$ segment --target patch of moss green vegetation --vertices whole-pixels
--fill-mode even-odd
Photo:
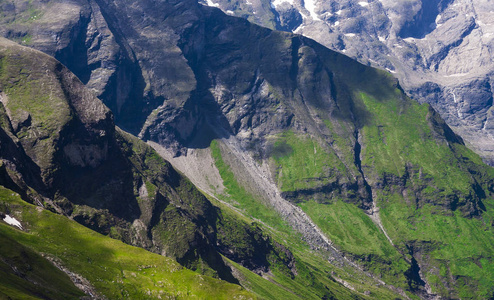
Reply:
[[[235,297],[242,299],[250,299],[254,297],[238,286],[187,270],[171,259],[133,247],[94,232],[79,224],[64,217],[38,208],[22,201],[18,195],[0,186],[0,195],[1,207],[7,210],[23,224],[28,232],[23,232],[3,223],[0,224],[0,236],[5,236],[16,241],[21,245],[51,258],[68,269],[86,278],[96,289],[99,293],[110,299],[139,299],[160,297],[164,298],[187,299],[193,297],[204,299],[231,299]]]
[[[246,257],[254,257],[256,254],[255,244],[256,240],[262,239],[262,233],[260,228],[254,223],[250,224],[250,225],[237,221],[234,214],[222,213],[222,217],[218,221],[217,225],[218,229],[218,235],[217,237],[220,243],[233,251],[238,256],[243,258]]]
[[[231,265],[241,273],[240,283],[247,289],[253,292],[261,299],[302,299],[295,294],[288,290],[256,274],[236,263],[232,261],[227,259],[230,265]]]
[[[396,99],[390,99],[378,100],[367,94],[360,92],[360,97],[369,111],[374,117],[372,123],[364,127],[365,147],[362,164],[371,167],[373,171],[379,174],[390,173],[400,177],[405,174],[405,165],[409,163],[421,167],[422,173],[433,178],[433,184],[437,190],[433,193],[440,194],[446,194],[451,193],[455,190],[467,194],[473,183],[470,173],[458,161],[448,144],[435,138],[428,123],[429,108],[427,104],[421,105],[410,100],[404,104],[398,104]],[[396,90],[397,95],[400,90]]]
[[[344,173],[346,169],[344,165],[334,152],[323,148],[317,141],[311,138],[298,135],[291,131],[288,131],[276,137],[276,139],[271,154],[276,164],[276,175],[278,182],[281,191],[294,191],[314,188],[326,183],[336,180],[339,174]]]
[[[372,272],[380,277],[386,282],[391,283],[397,287],[406,288],[406,279],[403,274],[409,267],[408,263],[404,260],[401,254],[389,242],[383,233],[364,212],[353,204],[346,203],[342,201],[336,201],[330,204],[321,204],[314,201],[311,201],[300,204],[300,206],[334,243],[344,252],[346,252],[355,257]]]
[[[395,243],[404,248],[406,243],[409,247],[415,246],[414,250],[422,255],[426,253],[430,261],[424,264],[425,268],[422,272],[428,280],[433,290],[446,298],[453,296],[448,290],[448,286],[457,289],[459,296],[464,299],[485,299],[493,297],[494,283],[494,254],[493,205],[489,204],[487,212],[480,218],[464,218],[458,211],[449,216],[437,213],[437,208],[431,205],[426,205],[418,209],[408,203],[408,199],[396,194],[383,194],[380,206],[383,225],[388,229],[388,233]]]
[[[0,298],[5,299],[36,299],[40,298],[51,299],[78,299],[85,294],[75,286],[67,275],[58,269],[50,262],[32,250],[18,243],[14,240],[0,232]]]
[[[285,246],[293,253],[295,261],[295,271],[294,276],[286,272],[286,268],[279,266],[276,261],[272,262],[270,270],[269,281],[274,283],[280,288],[267,290],[271,285],[258,276],[237,265],[237,269],[245,276],[241,283],[264,299],[281,299],[278,297],[292,295],[288,298],[315,299],[328,298],[347,299],[360,298],[334,279],[333,275],[351,284],[360,293],[368,292],[370,298],[381,299],[391,299],[396,297],[395,293],[382,286],[368,285],[369,278],[364,275],[355,273],[354,269],[339,269],[320,257],[319,253],[312,251],[305,242],[301,240],[300,235],[285,223],[272,209],[261,204],[239,184],[230,168],[222,159],[220,146],[218,141],[213,141],[211,145],[212,154],[229,196],[217,195],[217,197],[232,204],[246,214],[239,217],[239,213],[228,206],[211,198],[211,201],[221,208],[223,215],[231,215],[236,220],[241,220],[252,226],[252,219],[263,221],[259,225],[276,241]],[[241,240],[246,233],[240,228],[233,226],[233,236]],[[273,215],[277,216],[276,219],[269,217]],[[253,209],[256,204],[258,208]]]

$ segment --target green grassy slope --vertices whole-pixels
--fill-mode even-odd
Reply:
[[[240,183],[222,157],[221,141],[212,141],[211,146],[212,154],[226,189],[226,193],[214,196],[240,209],[242,214],[219,202],[213,202],[220,206],[224,214],[230,215],[234,218],[246,222],[263,221],[256,224],[264,229],[272,239],[291,250],[294,256],[296,268],[295,276],[289,276],[275,263],[271,264],[270,272],[267,276],[271,282],[277,283],[278,288],[269,288],[270,284],[263,279],[236,264],[232,263],[243,276],[240,280],[243,286],[248,288],[261,297],[267,299],[279,299],[290,292],[293,297],[304,299],[318,299],[324,297],[340,299],[357,298],[392,299],[400,296],[387,287],[371,284],[368,277],[350,268],[341,269],[329,263],[321,257],[319,253],[312,250],[301,238],[300,233],[295,232],[271,207],[261,204],[257,198],[242,187]],[[350,284],[354,290],[354,293],[335,280],[336,277]],[[382,242],[384,249],[396,255],[396,251]],[[387,276],[391,277],[395,274],[391,273]]]
[[[362,155],[362,166],[369,178],[374,178],[376,186],[385,178],[389,180],[398,179],[400,183],[394,186],[377,189],[375,201],[380,208],[384,225],[390,236],[402,253],[414,254],[422,269],[426,281],[431,285],[432,291],[444,297],[479,298],[488,298],[493,296],[494,282],[494,271],[492,267],[494,260],[494,231],[492,225],[493,210],[492,185],[494,174],[494,169],[483,165],[479,157],[451,136],[433,111],[426,104],[420,105],[402,97],[401,91],[394,89],[395,98],[384,95],[380,99],[362,91],[355,96],[360,98],[372,117],[362,129],[364,148]],[[438,132],[444,134],[446,138],[437,138]]]
[[[203,299],[251,299],[252,295],[245,291],[239,286],[193,272],[184,268],[171,259],[134,247],[122,243],[94,232],[79,224],[64,217],[39,208],[22,201],[18,195],[0,186],[0,206],[20,221],[27,231],[23,232],[0,221],[0,235],[5,239],[15,240],[19,244],[18,248],[27,248],[51,258],[72,272],[80,275],[88,280],[100,294],[111,299],[138,299],[164,297],[170,297],[178,299],[188,299],[192,297]],[[74,289],[58,290],[62,286],[63,280],[53,288],[59,292],[63,292],[77,296],[79,294]],[[11,284],[1,279],[2,292],[9,294],[12,292]],[[52,278],[63,276],[47,268],[45,272]],[[17,288],[16,292],[29,294],[30,290],[24,287]],[[14,251],[16,247],[11,247],[3,258],[14,255],[10,250]]]
[[[281,192],[287,192],[308,189],[313,189],[321,186],[330,184],[338,181],[337,185],[343,182],[337,174],[342,173],[348,177],[345,165],[332,149],[326,149],[321,146],[318,141],[307,137],[297,136],[293,131],[289,131],[277,136],[271,155],[276,162],[277,170],[277,178]]]
[[[494,259],[492,251],[492,205],[494,201],[494,169],[483,164],[479,157],[465,147],[463,143],[428,105],[414,102],[404,94],[396,80],[388,73],[361,65],[342,55],[327,50],[314,42],[274,32],[265,38],[276,46],[260,50],[262,62],[260,72],[267,83],[266,93],[258,97],[261,104],[274,107],[266,113],[266,119],[280,117],[272,112],[286,110],[294,115],[292,123],[284,127],[271,124],[267,129],[258,124],[256,129],[269,133],[256,141],[262,150],[256,158],[270,164],[273,177],[285,198],[298,204],[331,239],[340,250],[359,261],[364,267],[385,281],[414,294],[426,297],[429,285],[434,293],[447,298],[470,297],[491,297],[493,274],[490,267],[483,267]],[[259,219],[280,232],[289,231],[284,224],[271,216],[272,211],[242,186],[243,178],[235,178],[236,174],[221,158],[221,148],[212,143],[212,152],[230,198],[224,198],[251,217]],[[369,216],[373,208],[376,219],[380,208],[379,217],[392,242]],[[463,232],[464,240],[455,240],[451,234],[439,235],[442,230],[451,232]],[[418,235],[412,230],[424,221],[423,236]],[[224,81],[235,91],[235,81],[225,76]],[[289,248],[296,253],[299,246],[293,242]],[[247,68],[243,74],[256,73]],[[288,72],[274,72],[277,68]],[[259,62],[252,58],[253,65]]]
[[[58,269],[50,262],[29,248],[20,244],[3,232],[0,235],[0,298],[5,299],[29,299],[33,298],[64,299],[78,299],[85,294],[75,286],[67,275]]]
[[[494,169],[484,165],[479,157],[467,148],[463,144],[427,104],[420,105],[406,97],[393,78],[387,73],[362,66],[338,55],[328,55],[325,60],[326,65],[333,73],[334,93],[340,108],[329,114],[317,111],[329,131],[324,142],[293,131],[288,131],[276,137],[278,152],[271,156],[271,162],[275,167],[280,190],[314,190],[314,182],[322,184],[344,179],[341,174],[354,174],[353,167],[348,167],[348,161],[355,155],[354,165],[359,167],[372,191],[372,200],[380,209],[382,222],[395,246],[390,243],[382,231],[351,199],[354,195],[348,193],[342,195],[330,189],[326,190],[326,198],[316,193],[307,195],[300,206],[341,250],[359,259],[370,270],[387,282],[414,291],[424,285],[413,275],[412,258],[418,262],[423,278],[431,287],[433,292],[445,297],[478,298],[492,297],[494,274],[492,270],[494,231],[492,227]],[[333,159],[338,152],[340,161]],[[333,178],[326,174],[337,174]],[[358,146],[352,145],[352,139]]]

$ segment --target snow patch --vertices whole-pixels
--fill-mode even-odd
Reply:
[[[437,15],[435,22],[437,25],[439,21],[440,21],[442,17],[439,13],[439,15]]]
[[[234,12],[230,10],[227,10],[226,13],[230,15],[234,15]]]
[[[213,7],[219,7],[219,4],[217,3],[215,3],[211,0],[206,0],[208,6]]]
[[[363,2],[358,2],[358,3],[360,6],[365,7],[369,6],[369,4],[370,3],[366,2],[361,1]]]
[[[387,39],[386,38],[382,36],[378,36],[379,41],[383,42]]]
[[[286,2],[292,5],[293,7],[294,3],[294,0],[275,0],[271,2],[271,7],[276,8],[282,4],[282,3]]]
[[[454,91],[449,92],[451,93],[453,97],[454,103],[458,103],[458,101],[456,97],[456,95]]]
[[[303,20],[305,20],[309,18],[309,16],[308,16],[304,13],[301,11],[299,11],[300,15],[302,16]]]
[[[345,37],[354,37],[357,35],[354,33],[348,33],[343,35],[347,36]]]
[[[395,71],[394,71],[388,68],[385,69],[385,70],[391,73],[395,74],[397,72]],[[389,240],[389,237],[388,238]]]
[[[302,24],[294,30],[293,31],[294,33],[298,33],[303,30],[304,26]]]
[[[462,77],[468,75],[468,73],[460,73],[456,74],[447,75],[444,77]]]
[[[9,215],[6,215],[3,219],[3,221],[10,225],[15,226],[22,230],[23,229],[21,224],[18,220],[14,218]]]
[[[334,26],[338,26],[340,23],[341,22],[337,21],[334,23]]]
[[[339,10],[336,12],[337,15],[341,15],[342,11],[343,10]]]
[[[413,43],[415,40],[415,38],[411,37],[403,39],[405,42],[409,43]]]
[[[304,1],[305,7],[309,12],[311,17],[315,20],[320,20],[315,11],[316,6],[315,4],[315,0],[306,0]]]

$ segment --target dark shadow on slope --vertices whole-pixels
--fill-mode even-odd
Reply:
[[[421,8],[413,18],[413,19],[405,23],[398,34],[402,39],[410,37],[421,39],[434,30],[437,26],[435,21],[437,17],[453,0],[421,0]]]
[[[32,187],[38,192],[46,196],[47,192],[40,175],[41,171],[38,165],[25,153],[23,148],[16,145],[12,140],[9,135],[5,133],[4,129],[0,127],[0,159],[5,160],[0,166],[0,184],[18,193],[24,201],[31,203],[35,201],[43,201],[38,196],[30,193],[28,186]],[[8,166],[4,163],[15,164],[15,171],[11,169],[12,165]]]
[[[54,56],[57,60],[61,62],[68,68],[85,84],[89,81],[91,74],[91,67],[89,64],[88,59],[86,42],[87,36],[87,30],[89,25],[90,19],[85,16],[81,15],[77,25],[72,26],[70,32],[68,33],[71,37],[69,38],[70,44],[66,47],[56,52]]]
[[[140,34],[131,26],[126,25],[130,22],[120,22],[111,7],[101,0],[96,0],[102,14],[120,49],[120,56],[118,62],[117,68],[112,76],[109,80],[108,86],[100,97],[105,104],[111,109],[115,116],[115,123],[124,130],[136,136],[142,128],[147,116],[165,100],[161,97],[157,97],[151,93],[145,93],[146,84],[143,75],[143,71],[135,55],[133,48],[128,42],[125,36],[139,36]]]

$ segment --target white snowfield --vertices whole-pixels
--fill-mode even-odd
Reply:
[[[3,220],[3,221],[10,225],[15,226],[22,230],[23,229],[21,224],[18,220],[14,218],[7,214]]]

